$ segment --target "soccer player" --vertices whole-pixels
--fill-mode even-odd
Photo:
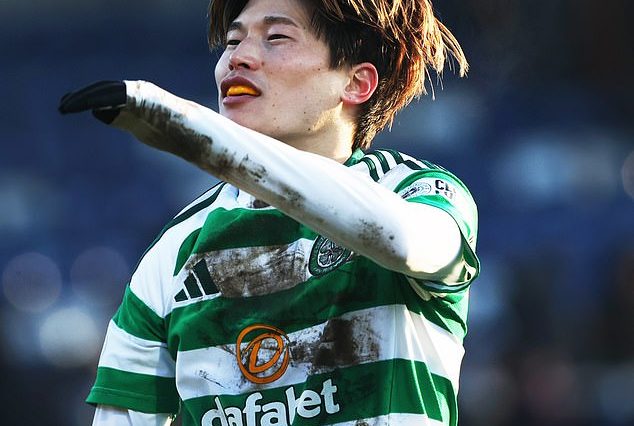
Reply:
[[[179,213],[154,240],[133,273],[122,302],[108,328],[95,383],[86,401],[96,405],[94,425],[165,425],[180,413],[184,425],[456,425],[457,395],[470,284],[480,271],[475,251],[477,224],[476,206],[466,187],[448,170],[389,149],[364,154],[377,131],[389,124],[397,111],[423,92],[430,69],[440,74],[449,56],[453,56],[463,73],[468,66],[457,40],[435,17],[429,0],[213,0],[209,7],[211,45],[225,45],[214,74],[219,93],[219,114],[143,81],[101,82],[63,97],[59,109],[64,113],[92,110],[98,119],[132,133],[143,143],[176,154],[223,180]]]

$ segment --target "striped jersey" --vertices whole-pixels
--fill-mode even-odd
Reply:
[[[458,273],[434,281],[412,278],[387,269],[337,244],[228,183],[220,183],[187,207],[166,226],[140,260],[127,288],[121,305],[109,324],[95,383],[87,399],[89,403],[117,406],[148,413],[181,413],[183,425],[255,426],[260,425],[456,425],[458,378],[463,353],[469,286],[480,270],[475,251],[478,215],[471,195],[462,182],[445,169],[392,150],[378,150],[366,155],[358,149],[345,164],[353,171],[365,174],[408,201],[439,207],[451,215],[460,228],[463,240]]]

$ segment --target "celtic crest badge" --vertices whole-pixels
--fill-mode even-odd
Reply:
[[[347,261],[353,253],[349,250],[339,246],[330,240],[322,236],[318,236],[314,243],[310,256],[309,263],[309,272],[314,276],[319,276],[325,274],[334,270]]]

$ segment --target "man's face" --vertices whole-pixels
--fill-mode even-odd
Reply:
[[[329,51],[326,43],[315,36],[310,25],[309,13],[299,0],[250,0],[228,29],[227,46],[215,69],[215,77],[219,92],[219,109],[221,114],[240,124],[293,145],[297,145],[296,141],[319,135],[332,126],[341,109],[341,94],[348,80],[345,70],[332,70],[329,65]]]

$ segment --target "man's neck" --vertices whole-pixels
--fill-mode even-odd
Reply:
[[[352,147],[354,134],[354,130],[349,127],[345,126],[343,127],[337,127],[315,133],[309,136],[304,135],[300,138],[290,138],[284,142],[300,150],[306,151],[332,159],[342,164],[352,155]]]

